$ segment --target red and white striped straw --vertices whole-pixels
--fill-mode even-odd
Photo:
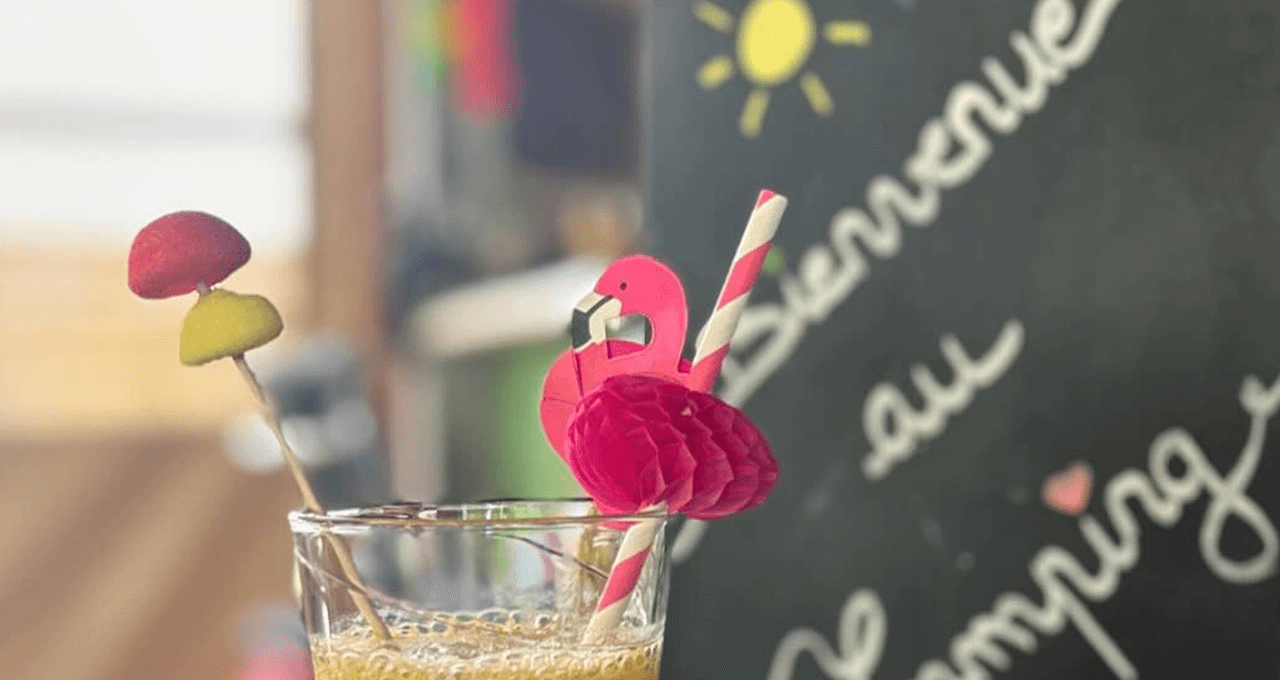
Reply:
[[[750,216],[714,309],[699,335],[687,385],[692,389],[709,393],[714,384],[724,360],[728,353],[731,339],[777,230],[787,203],[787,199],[766,188],[761,193]]]
[[[765,188],[760,194],[746,226],[715,308],[699,336],[687,386],[691,389],[707,392],[713,385],[729,348],[729,343],[762,266],[787,204],[787,199]],[[625,534],[595,611],[584,634],[584,642],[597,644],[618,625],[650,552],[661,520],[649,520],[636,523]]]
[[[643,520],[631,526],[624,535],[595,611],[586,628],[583,638],[585,643],[599,643],[619,624],[645,564],[659,528],[664,520]]]

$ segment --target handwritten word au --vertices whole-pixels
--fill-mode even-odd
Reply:
[[[1137,680],[1138,670],[1093,615],[1085,601],[1101,603],[1110,599],[1119,588],[1121,576],[1140,561],[1139,525],[1129,504],[1133,501],[1159,527],[1170,528],[1181,520],[1184,508],[1205,494],[1210,498],[1198,534],[1198,549],[1207,568],[1224,583],[1241,586],[1257,583],[1276,575],[1280,540],[1273,522],[1246,492],[1262,457],[1268,423],[1280,406],[1280,379],[1267,388],[1253,375],[1244,379],[1238,400],[1250,417],[1250,430],[1240,455],[1226,476],[1218,472],[1189,432],[1175,427],[1158,434],[1150,447],[1147,472],[1126,468],[1109,480],[1102,495],[1111,529],[1090,513],[1079,519],[1081,533],[1097,557],[1097,573],[1090,573],[1073,554],[1058,545],[1045,546],[1030,560],[1029,571],[1043,601],[1038,604],[1020,592],[1005,592],[996,597],[992,608],[971,618],[965,630],[951,640],[948,659],[932,658],[919,666],[914,680],[985,680],[992,671],[1007,671],[1012,664],[1010,650],[1035,654],[1038,636],[1055,636],[1071,624],[1120,680]],[[769,669],[768,680],[791,680],[799,655],[809,653],[832,680],[870,680],[876,671],[887,635],[887,615],[876,593],[861,588],[847,599],[838,627],[838,651],[815,631],[803,628],[790,631],[780,641]],[[1254,555],[1238,560],[1223,554],[1220,544],[1223,528],[1232,516],[1248,527],[1262,547]]]
[[[951,335],[943,336],[939,346],[951,369],[952,377],[949,385],[943,385],[927,366],[916,364],[910,368],[911,379],[924,401],[923,410],[916,411],[903,393],[892,382],[882,382],[873,387],[864,402],[863,415],[864,432],[872,448],[863,461],[862,470],[869,479],[878,480],[888,475],[894,465],[911,457],[921,441],[932,439],[941,435],[951,417],[963,411],[970,405],[977,390],[989,387],[1005,374],[1023,347],[1024,329],[1019,320],[1015,319],[1006,323],[990,349],[978,360],[971,359],[959,340]]]
[[[985,165],[994,147],[979,122],[1005,137],[1017,131],[1024,117],[1038,112],[1046,103],[1050,88],[1064,82],[1069,72],[1085,65],[1094,54],[1118,0],[1090,0],[1078,22],[1075,8],[1070,0],[1039,0],[1035,5],[1028,31],[1012,31],[1009,42],[1021,61],[1025,80],[1020,86],[999,59],[989,55],[980,63],[990,87],[968,80],[957,83],[948,93],[943,114],[927,121],[919,133],[915,152],[903,164],[903,174],[915,188],[890,175],[872,177],[865,190],[867,208],[851,207],[840,209],[828,224],[829,241],[812,245],[798,260],[798,278],[786,273],[780,281],[782,303],[757,302],[745,308],[721,371],[723,383],[718,396],[737,407],[743,405],[793,354],[810,324],[819,324],[867,278],[871,269],[860,247],[879,260],[890,260],[902,250],[901,223],[924,229],[937,221],[943,191],[961,188]],[[696,520],[684,523],[672,549],[672,559],[679,563],[691,557],[708,526]],[[750,347],[755,348],[745,362],[739,356]]]

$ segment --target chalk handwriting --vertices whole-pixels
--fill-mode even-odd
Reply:
[[[1070,0],[1040,0],[1033,10],[1029,34],[1015,30],[1010,37],[1011,46],[1021,60],[1025,83],[1020,86],[996,57],[986,57],[980,66],[995,92],[973,81],[961,81],[948,94],[942,115],[927,121],[918,136],[916,152],[904,162],[903,173],[915,188],[892,176],[878,175],[866,187],[867,208],[841,208],[830,221],[828,242],[815,244],[799,257],[798,278],[787,274],[781,280],[784,303],[759,302],[746,307],[731,349],[735,370],[725,377],[721,397],[736,405],[741,405],[783,364],[803,338],[807,325],[820,323],[870,275],[870,266],[863,251],[882,261],[895,257],[902,248],[902,223],[924,229],[935,222],[940,212],[941,192],[965,185],[985,164],[994,146],[980,123],[1005,137],[1017,131],[1024,117],[1042,109],[1050,87],[1062,84],[1068,71],[1083,66],[1093,54],[1118,0],[1091,0],[1077,24],[1075,7]],[[758,344],[747,362],[740,355]],[[763,345],[757,341],[771,333]]]
[[[917,412],[900,390],[890,382],[882,382],[873,387],[865,400],[863,412],[864,431],[872,449],[864,459],[862,467],[865,476],[877,481],[888,475],[893,466],[911,457],[921,441],[936,438],[942,434],[950,417],[964,411],[972,401],[976,391],[990,386],[1006,372],[1018,355],[1023,345],[1024,329],[1019,320],[1013,319],[1006,323],[990,349],[978,360],[971,359],[959,340],[951,335],[943,336],[939,345],[951,369],[952,376],[950,385],[943,385],[924,364],[913,365],[910,370],[912,380],[924,401],[924,408]]]
[[[1077,521],[1083,537],[1097,557],[1097,572],[1091,574],[1074,555],[1058,545],[1045,546],[1030,561],[1029,572],[1042,597],[1039,604],[1020,592],[1005,592],[996,597],[992,608],[971,618],[965,630],[952,639],[946,659],[928,659],[918,667],[914,680],[984,680],[1013,666],[1010,650],[1034,655],[1039,637],[1055,636],[1071,624],[1119,680],[1137,680],[1139,672],[1117,643],[1093,615],[1086,602],[1103,603],[1117,592],[1122,574],[1132,569],[1140,559],[1139,527],[1131,502],[1159,527],[1169,528],[1180,522],[1184,509],[1204,494],[1210,499],[1200,525],[1198,548],[1206,567],[1222,581],[1239,587],[1257,583],[1275,576],[1280,543],[1274,523],[1246,492],[1263,454],[1268,424],[1280,406],[1280,378],[1267,388],[1254,376],[1244,379],[1238,400],[1250,417],[1249,433],[1238,458],[1226,476],[1220,474],[1191,435],[1180,427],[1160,432],[1148,450],[1148,470],[1124,469],[1109,480],[1102,496],[1110,529],[1090,513]],[[837,680],[869,680],[874,674],[888,633],[887,614],[873,590],[859,589],[846,604],[838,627],[839,654],[816,632],[802,627],[785,634],[777,648],[766,680],[791,680],[799,654],[809,652],[827,677]],[[1232,516],[1244,524],[1261,546],[1255,554],[1238,559],[1224,555],[1220,543],[1223,527]]]
[[[947,96],[942,114],[927,121],[918,134],[916,150],[903,163],[904,180],[886,174],[872,177],[865,190],[867,208],[848,207],[838,210],[829,223],[827,242],[815,243],[798,259],[798,278],[786,273],[780,282],[783,301],[750,303],[744,310],[722,369],[719,396],[730,404],[741,407],[792,355],[811,324],[822,323],[871,273],[864,250],[877,260],[890,260],[900,252],[902,223],[925,229],[938,219],[943,191],[960,188],[980,170],[993,151],[993,143],[978,121],[1004,137],[1016,133],[1024,117],[1036,113],[1045,105],[1050,89],[1064,82],[1069,72],[1085,65],[1094,54],[1110,18],[1120,0],[1090,0],[1079,17],[1071,0],[1039,0],[1033,9],[1028,31],[1012,31],[1009,43],[1022,65],[1022,85],[994,55],[984,58],[980,65],[991,89],[970,80],[955,84]],[[693,519],[683,525],[672,547],[672,559],[678,563],[691,557],[708,526]]]
[[[887,620],[880,598],[872,590],[860,589],[848,598],[843,607],[839,627],[839,654],[835,651],[819,633],[811,629],[803,628],[790,631],[779,644],[766,680],[789,680],[798,656],[807,651],[827,675],[835,680],[870,680],[880,660],[887,631]]]

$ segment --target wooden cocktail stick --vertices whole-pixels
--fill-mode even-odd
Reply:
[[[274,435],[283,457],[302,498],[304,507],[311,512],[321,515],[325,512],[312,487],[298,458],[284,436],[278,412],[271,397],[247,363],[243,354],[236,354],[232,358],[242,377],[249,386],[260,408],[262,417]],[[367,594],[367,588],[359,576],[347,546],[330,533],[322,532],[324,538],[335,554],[341,570],[348,583],[351,596],[357,608],[378,638],[391,639],[391,633],[376,611]],[[211,291],[204,283],[197,283],[197,291],[202,297]]]

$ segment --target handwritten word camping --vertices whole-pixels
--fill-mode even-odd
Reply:
[[[1087,602],[1105,603],[1119,590],[1122,575],[1135,567],[1141,557],[1139,524],[1129,503],[1134,502],[1157,527],[1171,528],[1183,520],[1183,511],[1204,494],[1210,498],[1199,528],[1198,547],[1206,568],[1224,583],[1237,586],[1253,585],[1276,575],[1280,542],[1275,525],[1247,491],[1263,454],[1268,424],[1280,406],[1280,379],[1265,387],[1257,377],[1249,376],[1242,383],[1238,401],[1250,417],[1249,431],[1239,457],[1226,475],[1219,473],[1189,431],[1175,427],[1161,432],[1150,445],[1147,470],[1124,469],[1110,479],[1100,493],[1111,529],[1090,512],[1077,521],[1082,535],[1093,551],[1099,567],[1091,574],[1077,557],[1058,545],[1046,545],[1031,559],[1028,568],[1042,601],[1038,604],[1023,593],[1008,591],[997,596],[990,610],[973,616],[965,630],[952,639],[947,659],[928,659],[919,666],[914,680],[977,680],[1013,666],[1010,650],[1034,655],[1038,639],[1056,635],[1072,625],[1119,680],[1137,680],[1139,673],[1121,646],[1091,613]],[[856,590],[845,602],[838,626],[838,648],[834,648],[817,632],[808,628],[793,629],[780,640],[766,680],[791,680],[798,657],[807,652],[831,680],[870,680],[876,671],[888,632],[888,618],[880,598],[872,589]],[[1260,548],[1252,555],[1237,559],[1224,554],[1220,545],[1224,526],[1233,516],[1256,537]]]

